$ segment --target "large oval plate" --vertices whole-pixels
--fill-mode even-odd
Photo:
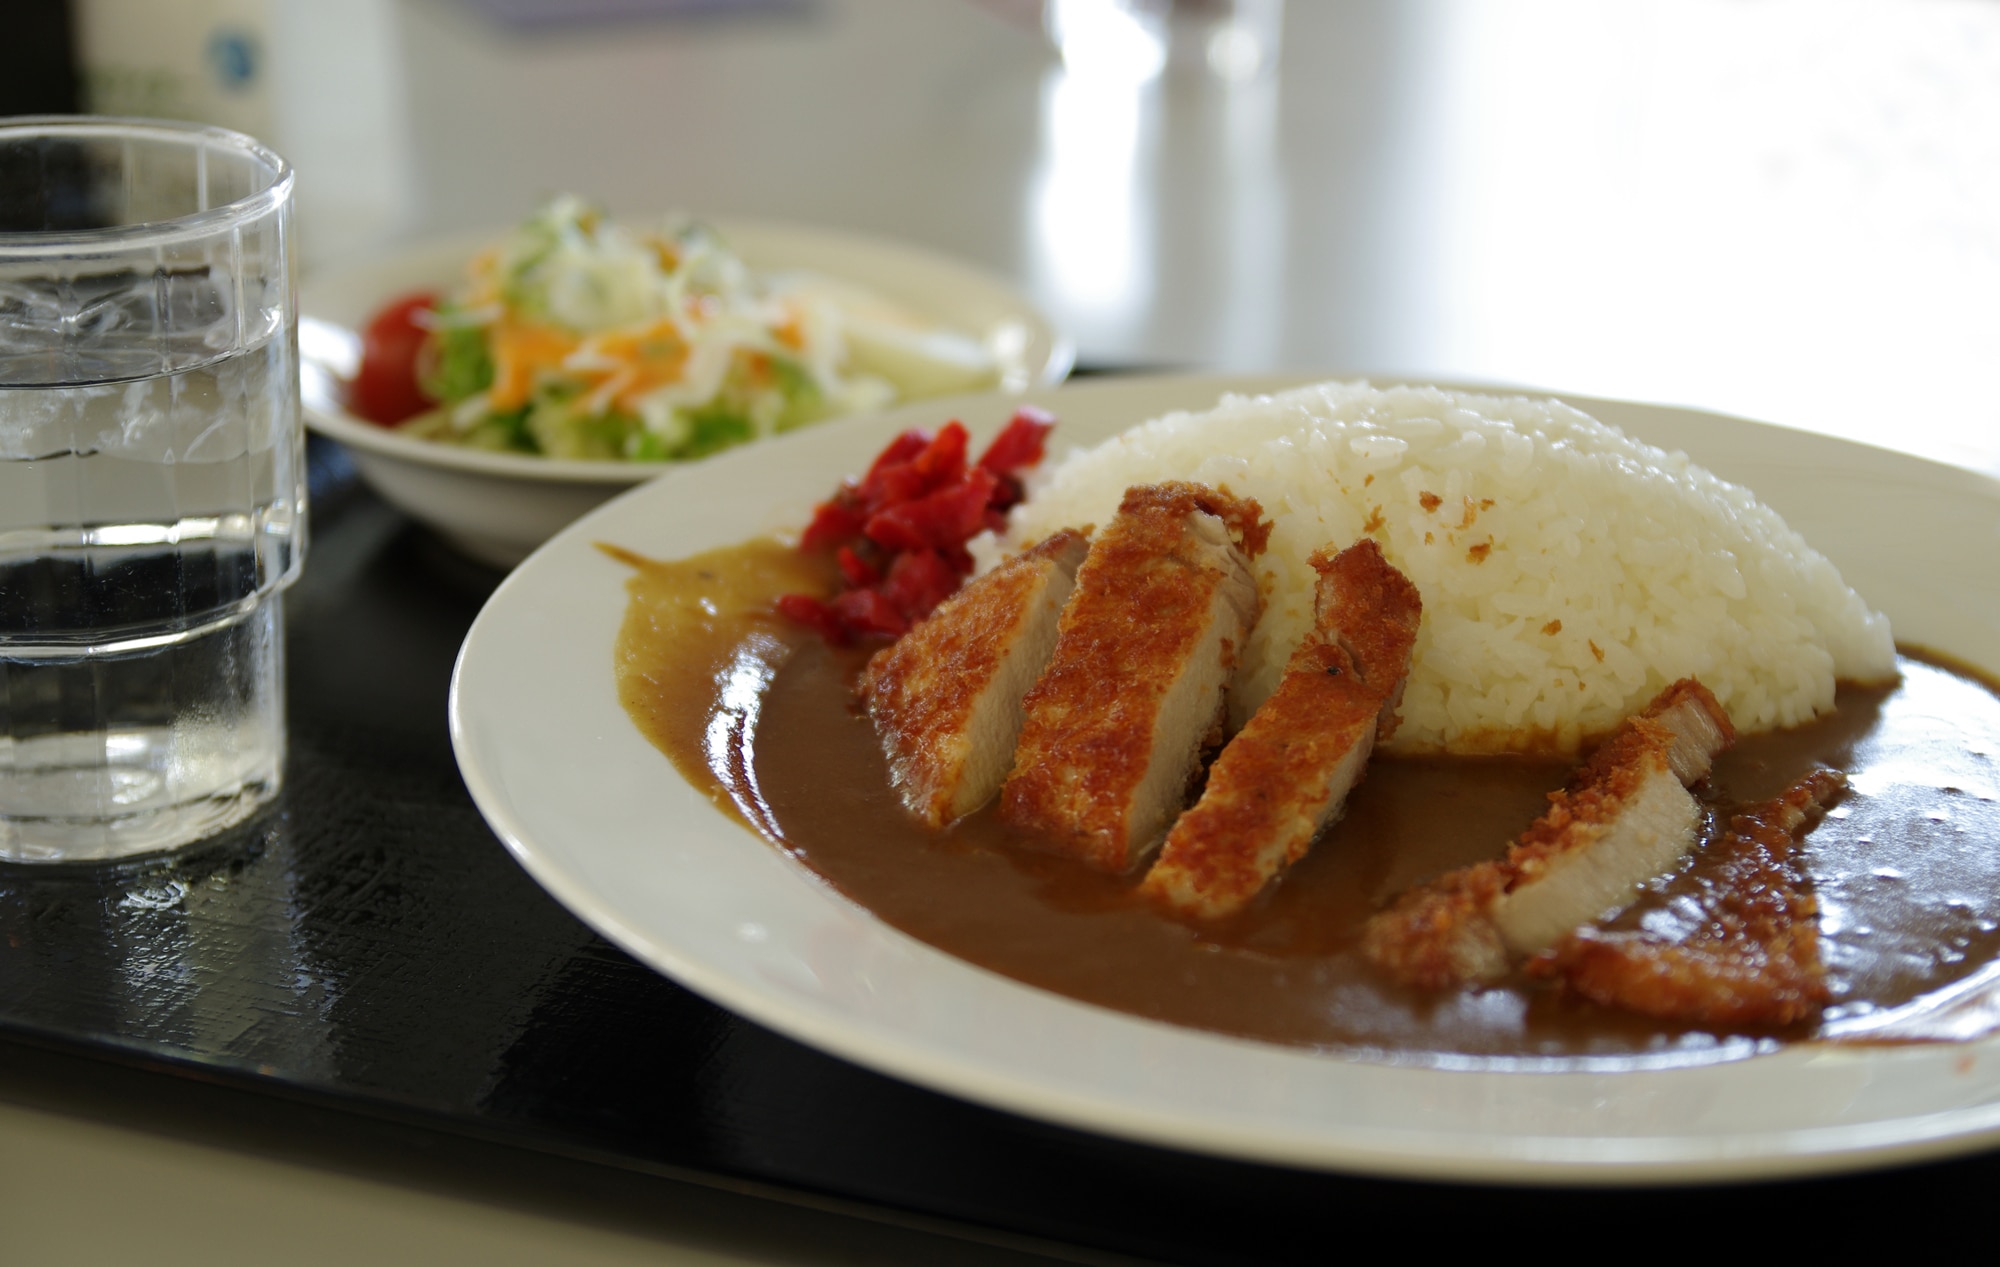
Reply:
[[[1049,1120],[1154,1143],[1267,1162],[1387,1174],[1502,1181],[1630,1182],[1802,1174],[1967,1150],[2000,1140],[2000,1040],[1874,1048],[1805,1044],[1735,1063],[1655,1071],[1440,1069],[1271,1046],[1150,1022],[1062,998],[974,968],[886,926],[717,810],[630,723],[616,699],[610,652],[625,606],[625,570],[593,547],[599,540],[673,558],[802,523],[812,505],[902,428],[960,416],[978,433],[1001,425],[1016,400],[979,396],[929,404],[796,435],[662,478],[603,507],[537,551],[495,594],[468,634],[451,691],[451,729],[461,768],[479,808],[523,866],[573,913],[638,958],[728,1008],[826,1051],[940,1091]],[[2000,485],[1985,477],[1889,452],[1756,423],[1677,409],[1571,398],[1581,408],[1757,490],[1892,618],[1899,637],[1985,666],[2000,665]],[[1170,408],[1209,406],[1226,390],[1271,390],[1297,380],[1181,378],[1113,381],[1030,395],[1059,414],[1062,441],[1085,445]]]

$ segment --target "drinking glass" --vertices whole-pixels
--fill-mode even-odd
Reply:
[[[305,538],[290,207],[294,176],[282,158],[249,137],[216,128],[145,120],[53,117],[0,120],[0,860],[57,862],[116,858],[185,846],[247,817],[276,794],[284,756],[281,593],[301,567]]]

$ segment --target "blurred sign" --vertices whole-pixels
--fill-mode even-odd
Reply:
[[[267,140],[273,135],[274,115],[269,67],[270,13],[266,0],[74,0],[75,36],[84,105],[92,113],[183,119],[219,125]]]
[[[84,108],[93,113],[192,120],[245,132],[280,150],[298,171],[296,202],[302,260],[309,268],[333,258],[365,253],[402,232],[410,216],[413,158],[399,46],[400,13],[390,0],[72,0]]]
[[[656,18],[708,18],[807,9],[811,0],[465,0],[468,6],[499,25],[524,30],[537,30]]]

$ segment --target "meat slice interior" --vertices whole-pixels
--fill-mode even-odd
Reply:
[[[1520,957],[1545,949],[1585,921],[1628,904],[1645,882],[1665,872],[1698,843],[1702,809],[1675,773],[1660,731],[1645,726],[1631,732],[1643,741],[1627,744],[1618,765],[1607,768],[1612,778],[1570,799],[1561,818],[1525,838],[1509,852],[1514,874],[1507,889],[1496,898],[1489,913],[1510,956]]]
[[[1087,538],[1077,531],[1063,531],[969,583],[895,642],[872,657],[858,686],[887,757],[892,784],[908,809],[931,826],[944,826],[984,804],[998,791],[1010,768],[1022,722],[1022,700],[1044,668],[1055,646],[1059,617],[1087,548]]]
[[[1248,566],[1269,533],[1257,505],[1196,484],[1169,483],[1128,488],[1118,514],[1096,539],[1078,572],[1076,591],[1062,615],[1050,664],[1024,700],[1024,721],[1012,771],[1001,791],[1001,814],[1008,823],[1035,833],[1048,847],[1112,873],[1127,870],[1152,852],[1183,803],[1204,745],[1220,742],[1225,690],[1261,604]]]
[[[1421,613],[1418,590],[1384,558],[1374,541],[1365,539],[1336,554],[1322,550],[1310,560],[1318,574],[1315,627],[1293,654],[1277,688],[1211,765],[1201,799],[1176,821],[1141,891],[1186,915],[1209,920],[1242,910],[1282,869],[1302,858],[1317,834],[1340,814],[1348,794],[1362,776],[1377,738],[1394,730],[1396,704],[1407,676]]]
[[[1528,964],[1529,975],[1560,981],[1572,992],[1599,1004],[1671,1020],[1722,1027],[1790,1025],[1815,1017],[1829,995],[1818,939],[1817,903],[1796,851],[1806,832],[1846,784],[1839,772],[1821,769],[1775,799],[1732,817],[1727,833],[1706,848],[1713,860],[1691,905],[1662,912],[1639,930],[1609,932],[1593,927],[1580,928]]]
[[[1704,687],[1690,678],[1669,686],[1639,715],[1628,719],[1579,769],[1566,789],[1550,795],[1550,807],[1499,859],[1456,871],[1405,894],[1364,928],[1363,952],[1400,982],[1426,988],[1497,979],[1519,958],[1542,951],[1584,923],[1624,907],[1647,881],[1667,870],[1697,843],[1702,811],[1686,786],[1706,776],[1714,756],[1735,740],[1727,715]]]

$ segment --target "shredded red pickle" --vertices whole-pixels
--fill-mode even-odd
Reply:
[[[776,600],[777,611],[841,646],[869,637],[898,637],[956,590],[973,568],[966,543],[980,532],[1003,527],[1006,511],[1022,499],[1024,476],[1040,462],[1055,419],[1043,410],[1023,405],[975,463],[968,465],[968,432],[953,419],[934,434],[915,428],[896,436],[861,477],[844,481],[831,499],[820,504],[802,536],[799,549],[833,555],[842,576],[842,588],[828,599],[789,593]]]

